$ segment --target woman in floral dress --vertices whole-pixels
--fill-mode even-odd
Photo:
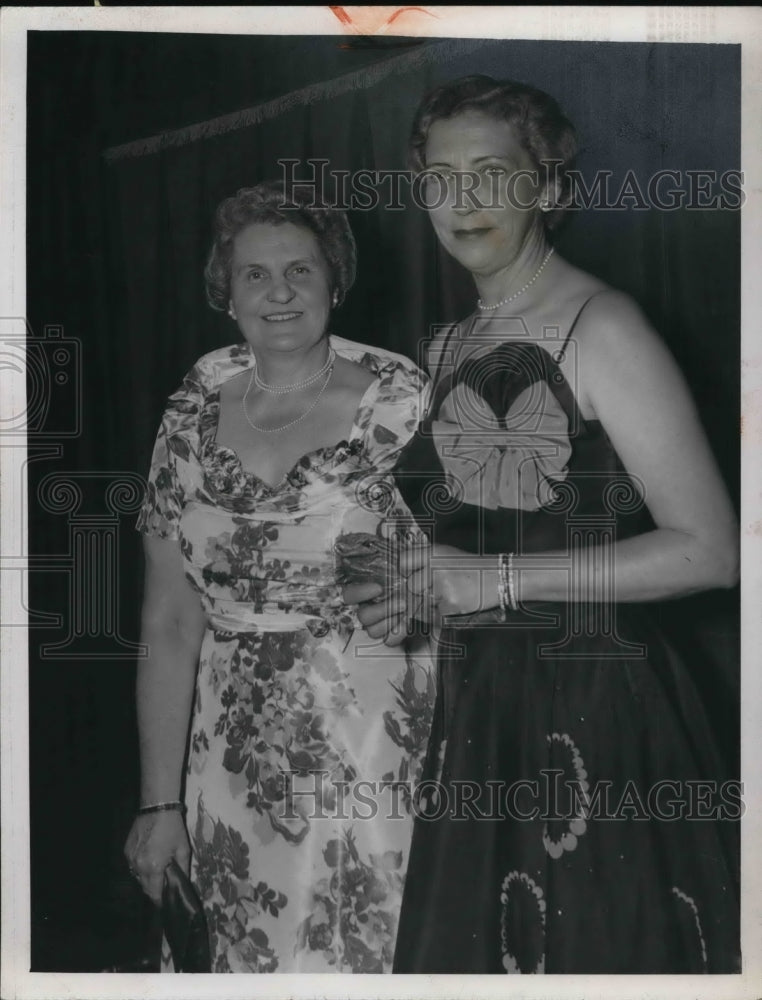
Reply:
[[[209,303],[229,311],[245,341],[202,357],[170,399],[156,443],[139,529],[145,534],[146,574],[142,634],[150,652],[139,668],[137,691],[141,754],[141,807],[124,850],[147,895],[160,902],[164,868],[173,858],[188,869],[204,906],[215,972],[390,972],[412,827],[409,793],[425,754],[433,703],[433,683],[425,648],[400,656],[368,640],[340,596],[334,543],[343,535],[377,532],[399,503],[389,472],[417,426],[426,379],[410,361],[396,355],[327,335],[331,310],[340,304],[354,277],[354,243],[343,214],[297,201],[285,208],[280,188],[264,184],[224,201],[217,212],[215,242],[206,273]]]

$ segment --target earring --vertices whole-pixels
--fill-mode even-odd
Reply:
[[[333,291],[332,301],[332,305],[334,308],[337,307],[339,299],[339,295],[337,291]]]
[[[539,203],[540,211],[546,212],[551,209],[551,205],[548,199],[544,199]]]
[[[231,319],[236,320],[236,315],[231,302],[227,311]]]

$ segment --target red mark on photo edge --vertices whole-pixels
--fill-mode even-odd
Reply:
[[[383,27],[385,27],[393,22],[398,17],[406,12],[411,11],[423,13],[429,16],[436,17],[432,12],[424,8],[412,6],[398,8],[389,18],[384,24]]]
[[[353,24],[352,20],[342,6],[330,6],[329,8],[336,17],[344,24],[350,25]]]
[[[330,6],[329,8],[332,12],[342,24],[349,26],[358,33],[371,34],[376,34],[388,27],[399,17],[403,14],[409,12],[415,12],[424,14],[431,17],[438,18],[435,14],[425,8],[414,6],[399,7],[381,24],[375,27],[372,31],[366,27],[361,27],[349,14],[343,6]],[[369,12],[373,11],[373,7],[370,7]]]

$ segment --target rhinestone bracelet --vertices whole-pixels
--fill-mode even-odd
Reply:
[[[499,554],[498,561],[498,594],[502,621],[507,621],[506,615],[509,610],[514,612],[518,610],[518,603],[516,597],[515,574],[513,562],[514,553]]]
[[[143,815],[166,811],[178,811],[185,814],[186,810],[185,804],[179,800],[175,800],[151,804],[146,806],[143,806],[138,809],[138,815]]]

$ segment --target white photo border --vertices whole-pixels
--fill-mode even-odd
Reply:
[[[6,1000],[52,1000],[52,998],[199,998],[370,997],[396,998],[554,997],[670,997],[671,1000],[755,999],[762,995],[762,800],[759,735],[762,732],[762,686],[756,677],[758,650],[762,648],[762,12],[756,7],[430,6],[404,9],[407,12],[388,24],[372,14],[377,34],[433,37],[729,43],[742,46],[742,169],[746,202],[742,211],[742,777],[746,812],[742,822],[742,974],[736,976],[531,976],[507,980],[500,976],[167,975],[30,973],[28,655],[25,628],[1,628],[0,718],[2,723],[2,997]],[[4,8],[0,14],[0,95],[2,95],[0,218],[0,295],[2,296],[1,323],[22,323],[26,314],[25,259],[26,41],[28,31],[131,31],[253,35],[339,35],[359,29],[340,22],[331,7],[121,7]],[[25,551],[25,517],[11,486],[22,475],[26,452],[22,439],[17,446],[2,449],[0,553]],[[24,411],[25,379],[3,376],[0,419]],[[9,621],[11,602],[20,598],[7,586],[0,592],[0,623]],[[370,12],[401,10],[401,8],[344,8],[359,24]]]

